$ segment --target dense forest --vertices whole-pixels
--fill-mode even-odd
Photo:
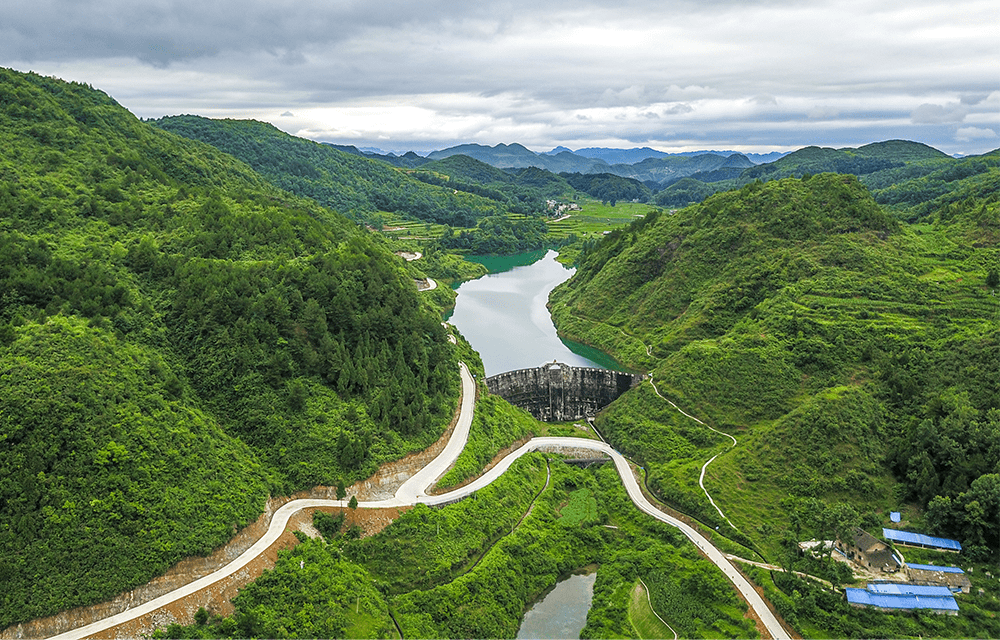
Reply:
[[[421,304],[406,265],[371,234],[332,210],[277,188],[232,156],[141,122],[106,95],[87,86],[0,69],[0,348],[0,627],[107,598],[145,582],[181,558],[210,551],[262,512],[267,495],[367,477],[379,462],[428,446],[446,426],[456,405],[458,382],[455,352],[436,316]]]

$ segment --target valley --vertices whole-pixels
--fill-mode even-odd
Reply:
[[[120,602],[148,634],[173,637],[515,637],[526,609],[561,579],[588,565],[597,569],[583,637],[633,637],[667,627],[682,637],[995,637],[1000,631],[996,562],[1000,555],[1000,170],[999,152],[954,159],[922,144],[893,140],[852,149],[805,148],[768,162],[742,155],[644,158],[630,165],[552,154],[550,167],[512,162],[528,149],[515,145],[392,162],[289,136],[264,123],[183,116],[143,122],[90,86],[0,69],[0,207],[0,632],[6,639],[34,620],[57,615],[69,637],[113,637],[120,617],[77,629],[66,613],[112,600],[254,531],[242,556],[174,592],[170,616],[147,615],[167,601]],[[906,549],[907,561],[961,566],[972,582],[956,616],[853,608],[842,595],[866,579],[829,553],[801,552],[799,542],[844,539],[858,527],[878,536],[892,513],[909,529],[960,540],[962,554]],[[543,423],[486,391],[485,376],[565,358],[649,375],[587,422]],[[223,608],[188,595],[226,576],[233,580]],[[638,166],[701,168],[670,184],[644,178]],[[369,531],[355,514],[368,508],[390,515]],[[694,178],[699,196],[676,200],[677,187]],[[545,344],[518,331],[544,329]],[[597,454],[604,464],[567,464]]]

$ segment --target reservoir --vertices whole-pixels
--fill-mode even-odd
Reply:
[[[621,369],[613,359],[593,348],[559,338],[546,305],[549,294],[556,286],[569,279],[576,270],[556,262],[556,251],[541,250],[512,256],[469,256],[468,259],[485,265],[491,273],[478,279],[462,283],[457,289],[458,296],[454,310],[446,320],[456,326],[482,358],[487,376],[517,369],[536,367],[553,360],[574,366]]]
[[[557,584],[553,590],[526,612],[517,636],[520,639],[555,639],[578,638],[586,622],[587,615],[592,602],[596,572],[573,575]]]

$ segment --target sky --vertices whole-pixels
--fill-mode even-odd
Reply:
[[[1000,21],[997,0],[572,0],[502,0],[487,2],[444,0],[8,0],[0,10],[0,66],[83,82],[105,91],[140,118],[190,113],[215,118],[254,118],[308,139],[397,151],[428,151],[465,143],[520,143],[537,152],[559,147],[649,147],[670,152],[713,149],[749,152],[788,151],[811,145],[847,148],[895,138],[923,142],[951,154],[977,154],[1000,148]]]

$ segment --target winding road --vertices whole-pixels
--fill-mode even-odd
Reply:
[[[790,637],[750,582],[737,570],[726,556],[693,527],[660,511],[645,498],[627,460],[607,443],[585,439],[565,437],[540,437],[531,439],[470,484],[447,493],[430,496],[425,493],[454,461],[466,444],[474,412],[475,383],[465,364],[461,362],[462,398],[458,422],[449,441],[442,452],[429,464],[411,477],[387,500],[358,502],[358,508],[377,508],[411,506],[417,503],[432,505],[454,502],[488,485],[499,477],[521,456],[537,450],[556,451],[567,449],[586,449],[603,453],[612,459],[630,498],[639,510],[678,529],[696,545],[708,559],[718,566],[739,591],[766,629],[766,633],[776,640]],[[298,499],[286,503],[273,514],[267,532],[248,549],[227,565],[212,573],[159,597],[112,616],[52,637],[61,640],[82,639],[112,628],[127,621],[151,614],[158,609],[196,592],[239,571],[271,546],[284,531],[291,517],[302,509],[321,507],[347,507],[347,501],[326,499]]]

